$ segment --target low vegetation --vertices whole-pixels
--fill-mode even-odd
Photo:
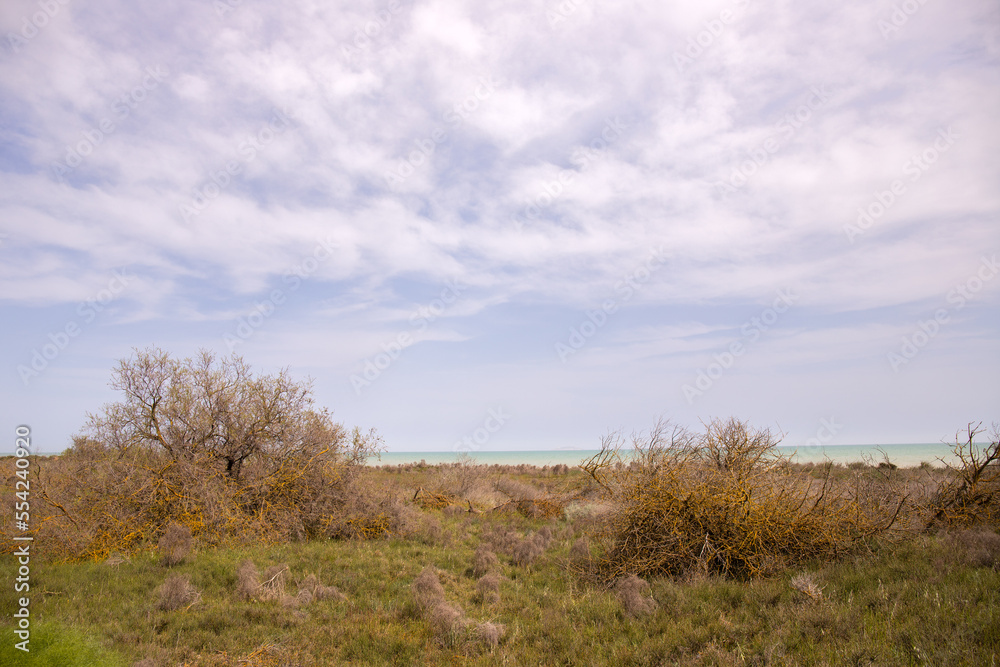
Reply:
[[[36,509],[31,582],[31,655],[0,643],[0,664],[248,667],[362,664],[495,665],[970,664],[995,664],[1000,657],[999,444],[976,445],[982,427],[971,425],[955,444],[956,464],[900,469],[886,461],[798,466],[776,454],[777,437],[738,420],[712,421],[701,434],[662,423],[646,434],[607,436],[598,455],[576,467],[484,466],[467,459],[444,465],[365,466],[377,450],[377,435],[350,434],[311,404],[308,386],[280,375],[255,378],[238,358],[176,362],[153,350],[122,363],[114,379],[126,397],[95,417],[65,456],[35,459],[31,483],[45,503]],[[9,552],[0,557],[5,578],[12,582],[19,563]],[[0,590],[0,606],[12,610],[17,595],[11,586]],[[13,477],[2,490],[13,498]]]
[[[829,562],[814,561],[788,571],[742,581],[695,569],[677,577],[625,577],[609,584],[584,580],[569,567],[573,545],[583,538],[589,519],[532,519],[515,514],[445,515],[442,510],[420,510],[434,515],[451,538],[448,546],[420,541],[417,536],[218,547],[200,545],[179,565],[166,566],[154,550],[135,552],[127,560],[37,564],[32,571],[32,655],[24,657],[7,642],[0,643],[0,664],[129,667],[362,665],[658,665],[913,664],[944,665],[987,664],[1000,659],[1000,544],[995,531],[982,528],[925,534]],[[547,526],[555,537],[545,553],[529,566],[515,565],[511,557],[500,553],[491,573],[475,575],[476,553],[488,535],[507,530],[526,538]],[[437,583],[421,606],[417,583],[426,567]],[[0,589],[0,606],[14,608],[13,588]],[[5,556],[0,571],[10,582],[17,562]],[[161,589],[176,576],[188,585],[167,594]],[[341,595],[302,595],[318,586],[334,588]],[[262,586],[279,572],[280,596]],[[370,469],[371,483],[384,483],[391,475]],[[577,470],[567,480],[585,486],[587,475]],[[538,470],[533,477],[539,488],[549,479]],[[392,474],[392,480],[405,484],[408,476]]]

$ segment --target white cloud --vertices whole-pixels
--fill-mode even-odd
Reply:
[[[243,3],[221,17],[204,2],[122,9],[103,2],[67,5],[36,35],[0,55],[0,186],[0,297],[8,308],[71,307],[127,264],[140,278],[120,299],[119,326],[162,320],[166,339],[211,322],[227,323],[307,257],[318,239],[336,238],[336,255],[311,273],[301,304],[316,303],[313,315],[289,307],[290,326],[260,332],[273,351],[298,345],[296,327],[337,326],[338,359],[357,358],[398,326],[408,303],[429,299],[445,280],[457,277],[477,290],[433,335],[460,350],[488,336],[497,312],[523,312],[527,329],[510,352],[515,364],[552,345],[549,324],[532,308],[591,308],[654,247],[662,245],[669,259],[629,305],[644,313],[716,304],[711,323],[690,321],[691,329],[736,326],[782,287],[802,293],[801,322],[789,323],[790,349],[803,346],[802,359],[857,354],[933,307],[998,246],[999,168],[998,8],[986,0],[951,6],[928,2],[901,27],[882,35],[894,3],[849,1],[836,9],[793,3],[583,4],[552,26],[548,14],[566,3],[474,5],[438,0],[428,3]],[[615,336],[594,343],[588,362],[626,369],[639,358],[697,355],[711,336],[683,335],[674,321],[635,324],[626,314]],[[844,230],[898,178],[907,184],[882,216],[851,243]],[[914,180],[907,166],[950,126],[960,137]],[[725,198],[717,187],[776,137],[778,146]],[[0,10],[1,32],[17,31],[38,5],[18,0]],[[950,350],[962,331],[987,331],[996,324],[970,310],[970,318],[936,343]],[[142,84],[150,67],[170,72],[120,114],[120,101]],[[278,109],[294,114],[290,127],[271,136],[268,124]],[[207,207],[186,221],[180,209],[207,193]],[[601,148],[606,122],[617,118],[626,129]],[[794,120],[817,88],[829,92],[826,100]],[[78,151],[80,163],[58,176],[53,164]],[[414,173],[389,188],[385,174],[410,167]],[[998,303],[994,286],[976,296],[986,306]],[[725,9],[735,13],[725,25],[714,23]],[[115,128],[92,137],[105,119]],[[562,386],[548,375],[539,386]],[[674,54],[692,59],[679,69]]]

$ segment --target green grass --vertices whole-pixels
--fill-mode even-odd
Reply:
[[[158,665],[203,664],[302,665],[662,665],[667,664],[1000,665],[1000,571],[966,564],[954,545],[938,537],[917,537],[893,549],[807,569],[823,589],[823,600],[812,600],[789,585],[792,574],[747,582],[710,578],[650,581],[657,611],[638,618],[627,616],[613,591],[583,582],[565,567],[575,531],[567,521],[548,521],[556,536],[547,552],[530,567],[514,567],[501,555],[500,603],[477,603],[471,565],[481,535],[495,523],[507,522],[526,533],[547,524],[518,517],[450,516],[430,510],[444,528],[444,538],[421,536],[363,542],[319,542],[198,551],[182,565],[165,569],[151,552],[115,566],[89,562],[58,565],[32,560],[32,636],[30,656],[14,649],[10,613],[17,598],[11,582],[0,589],[1,665],[130,665],[146,657]],[[426,564],[440,568],[447,601],[459,604],[469,620],[501,622],[507,631],[496,649],[461,638],[450,642],[437,637],[414,603],[409,584]],[[236,566],[250,557],[262,571],[271,564],[288,563],[293,583],[312,572],[344,593],[349,601],[325,599],[300,608],[236,598]],[[171,573],[187,575],[203,596],[191,608],[168,612],[157,610],[156,587]],[[17,563],[10,556],[0,557],[0,579],[12,582]]]

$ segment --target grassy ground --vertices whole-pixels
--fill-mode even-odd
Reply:
[[[9,556],[0,557],[0,606],[4,610],[0,633],[0,665],[149,665],[458,665],[598,665],[865,664],[1000,665],[1000,575],[994,558],[974,554],[967,538],[922,535],[880,552],[755,581],[730,581],[691,574],[683,580],[655,579],[644,596],[655,600],[655,610],[634,615],[614,590],[586,582],[567,568],[573,543],[586,529],[590,504],[580,500],[565,519],[528,519],[518,515],[418,509],[412,536],[369,541],[319,542],[223,549],[198,549],[181,565],[165,568],[154,553],[141,553],[117,564],[32,562],[32,653],[15,650],[10,614],[19,595],[12,590],[17,562]],[[554,536],[540,557],[529,565],[514,565],[511,557],[498,551],[499,601],[482,600],[473,570],[475,548],[510,529],[528,538],[547,526]],[[237,568],[247,558],[260,568],[288,564],[287,599],[255,602],[238,596]],[[417,604],[410,584],[428,564],[437,569],[447,603],[459,606],[464,621],[445,632]],[[448,485],[471,483],[461,470],[413,469],[397,473],[371,471],[372,483],[404,491]],[[201,597],[171,612],[158,609],[159,587],[173,574],[186,575]],[[509,475],[509,483],[564,491],[582,483],[578,475],[548,476],[526,471]],[[347,598],[294,602],[297,583],[314,573],[322,584],[336,586]],[[818,600],[791,586],[792,577],[806,573],[823,592]],[[478,625],[490,622],[505,626],[497,646],[475,634]]]

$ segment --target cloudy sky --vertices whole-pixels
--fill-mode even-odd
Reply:
[[[91,413],[116,397],[107,384],[114,361],[153,344],[184,358],[203,348],[241,355],[258,370],[314,377],[316,398],[347,425],[378,428],[391,450],[594,448],[609,429],[647,429],[661,415],[687,425],[732,415],[785,432],[786,443],[871,444],[939,442],[972,420],[1000,420],[1000,266],[1000,7],[992,0],[849,0],[839,3],[743,0],[680,2],[569,0],[545,2],[180,0],[161,4],[100,0],[5,0],[0,7],[0,325],[3,451],[12,451],[15,424],[30,424],[41,451],[61,451]]]

